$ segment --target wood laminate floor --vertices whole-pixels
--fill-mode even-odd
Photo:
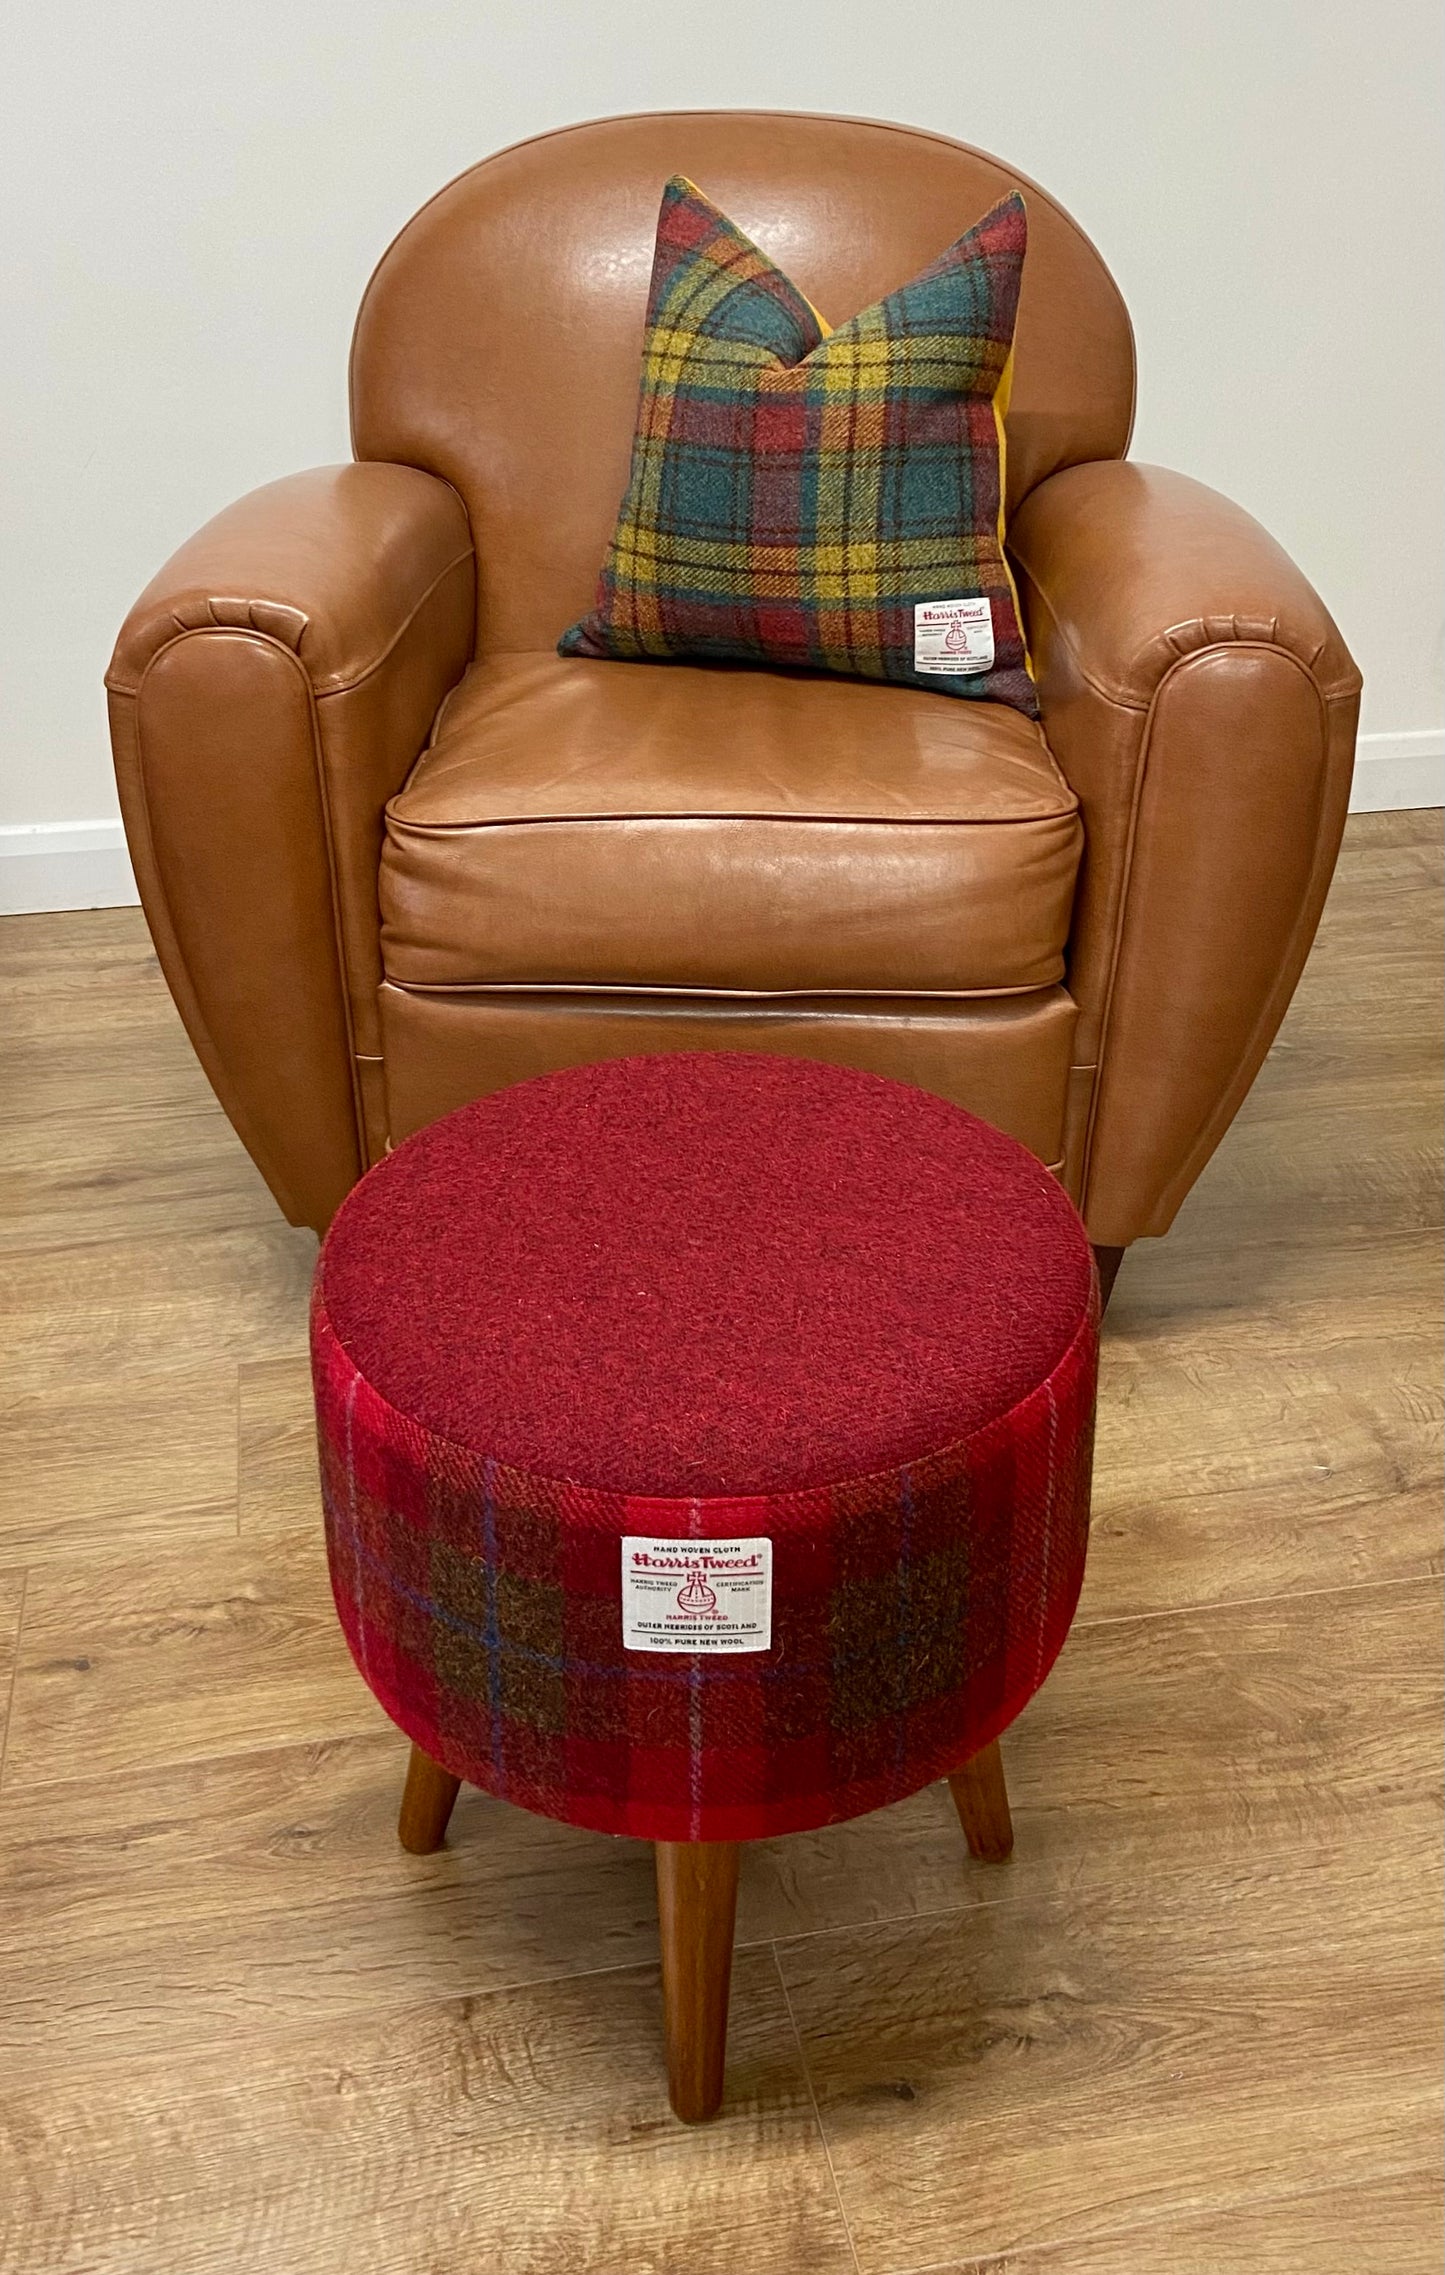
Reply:
[[[1004,1741],[1019,1839],[1009,1866],[971,1864],[942,1786],[856,1824],[745,1853],[727,2104],[717,2124],[689,2132],[669,2118],[661,2066],[651,1851],[535,1820],[469,1792],[441,1855],[407,1858],[392,1834],[405,1750],[351,1669],[328,1602],[303,1351],[312,1238],[285,1228],[196,1070],[135,910],[4,920],[0,935],[0,2264],[8,2275],[1058,2275],[1422,2275],[1439,2267],[1440,816],[1356,818],[1305,983],[1250,1100],[1171,1234],[1126,1259],[1106,1332],[1092,1561],[1080,1620],[1052,1680]]]

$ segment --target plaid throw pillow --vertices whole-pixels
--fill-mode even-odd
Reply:
[[[861,676],[1037,711],[1016,596],[1003,548],[1004,430],[1027,220],[1021,196],[1011,194],[917,278],[831,333],[794,284],[687,180],[676,177],[663,193],[646,326],[641,397],[630,479],[591,613],[561,636],[561,654],[626,660],[727,659]]]

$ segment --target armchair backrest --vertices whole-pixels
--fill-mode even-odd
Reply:
[[[478,551],[478,652],[547,647],[588,604],[626,478],[638,390],[641,335],[661,187],[674,172],[689,176],[790,275],[834,325],[909,279],[1015,185],[1026,192],[1030,231],[1008,431],[1009,504],[1063,465],[1124,455],[1133,414],[1134,364],[1131,328],[1119,291],[1091,243],[1049,195],[997,159],[922,130],[811,115],[693,112],[605,120],[545,135],[487,159],[444,188],[401,232],[375,271],[358,316],[351,362],[352,435],[357,458],[405,462],[444,477],[462,494]]]

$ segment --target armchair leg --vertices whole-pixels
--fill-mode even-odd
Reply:
[[[411,1853],[420,1855],[434,1853],[442,1844],[461,1781],[450,1774],[413,1743],[398,1824],[398,1837],[402,1846]]]
[[[1120,1266],[1126,1251],[1123,1246],[1103,1246],[1095,1244],[1093,1250],[1100,1285],[1101,1315],[1107,1309]]]
[[[687,2123],[715,2116],[722,2098],[738,1872],[738,1844],[656,1842],[655,1846],[669,2096],[675,2114]]]

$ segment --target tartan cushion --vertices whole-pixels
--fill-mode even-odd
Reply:
[[[900,1798],[976,1753],[1032,1696],[1063,1643],[1082,1579],[1088,1516],[1097,1312],[1091,1254],[1066,1196],[1026,1149],[939,1099],[869,1074],[767,1056],[681,1054],[596,1065],[518,1085],[433,1124],[368,1174],[341,1209],[321,1253],[313,1306],[313,1356],[329,1558],[340,1619],[363,1676],[401,1729],[455,1774],[528,1808],[600,1830],[667,1839],[751,1838],[828,1823]],[[639,1537],[703,1552],[725,1540],[766,1541],[773,1571],[770,1641],[721,1656],[628,1647],[624,1625],[624,1542]]]
[[[645,332],[641,397],[629,485],[590,613],[561,636],[562,654],[619,660],[720,659],[814,669],[906,684],[1037,713],[1018,601],[1003,546],[1004,432],[1027,222],[1022,197],[1012,193],[917,278],[832,333],[786,276],[692,184],[677,176],[663,193]]]

